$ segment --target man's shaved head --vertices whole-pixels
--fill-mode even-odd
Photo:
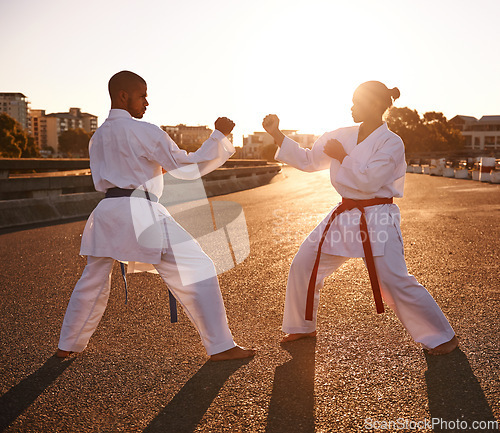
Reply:
[[[138,119],[142,118],[146,111],[146,107],[149,105],[147,101],[147,85],[144,79],[135,73],[128,71],[121,71],[112,76],[108,84],[108,88],[111,99],[111,109],[120,109],[128,111],[131,116]]]
[[[140,85],[146,85],[146,81],[141,77],[133,72],[127,71],[121,71],[112,76],[108,84],[108,88],[110,96],[112,101],[116,99],[119,91],[123,90],[130,94],[134,90]]]

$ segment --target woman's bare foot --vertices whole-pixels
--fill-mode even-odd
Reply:
[[[70,355],[74,353],[75,352],[70,351],[66,351],[59,349],[58,349],[56,353],[56,357],[61,358],[66,358],[70,356]]]
[[[223,352],[218,353],[210,356],[210,361],[221,361],[230,360],[243,359],[247,358],[252,357],[256,354],[256,350],[252,349],[246,349],[239,346],[236,346],[232,348]]]
[[[281,343],[289,342],[305,338],[315,337],[317,335],[317,331],[312,331],[314,332],[306,333],[302,333],[286,334],[281,341]]]
[[[458,345],[458,340],[456,336],[455,335],[452,339],[434,348],[428,350],[428,353],[432,355],[444,355],[449,353],[455,349]]]

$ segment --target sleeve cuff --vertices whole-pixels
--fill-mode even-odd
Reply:
[[[349,180],[353,169],[353,165],[354,161],[348,154],[343,160],[336,174],[335,179],[336,182],[342,185],[352,187],[351,183]]]
[[[226,138],[224,134],[218,130],[216,129],[212,132],[211,137],[218,141],[220,141],[224,138]]]
[[[211,138],[221,143],[225,150],[231,154],[231,155],[235,153],[235,149],[233,144],[223,133],[218,130],[214,130],[210,137]]]
[[[290,159],[290,157],[295,146],[298,146],[296,142],[291,139],[287,137],[285,137],[281,145],[282,146],[279,146],[277,151],[275,155],[275,159],[281,162],[288,163]]]
[[[235,148],[232,142],[226,137],[225,136],[221,142],[226,151],[228,151],[232,156],[235,152]]]
[[[348,155],[346,156],[345,156],[343,160],[340,168],[342,169],[343,168],[352,169],[353,163],[353,162],[352,158]]]

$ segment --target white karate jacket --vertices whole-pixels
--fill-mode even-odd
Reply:
[[[276,154],[276,159],[301,170],[310,172],[329,169],[332,185],[342,197],[360,200],[374,198],[402,197],[403,193],[406,168],[404,145],[400,137],[388,129],[385,122],[358,145],[357,142],[359,126],[343,128],[323,134],[313,145],[312,149],[301,148],[298,143],[286,137]],[[342,214],[335,219],[323,244],[322,252],[347,257],[364,257],[359,230],[360,210],[354,209]],[[372,206],[365,209],[370,239],[374,256],[384,255],[384,249],[387,238],[387,225],[394,225],[401,236],[399,207],[394,204]],[[331,139],[337,139],[343,146],[347,154],[342,163],[326,155],[323,151],[326,143]],[[331,213],[309,234],[308,240],[318,244],[325,225]]]
[[[127,111],[119,109],[111,109],[108,118],[94,133],[89,146],[91,171],[96,190],[104,192],[108,189],[114,187],[146,190],[160,197],[163,191],[162,167],[176,177],[186,179],[195,179],[208,173],[222,165],[235,151],[231,142],[219,131],[215,130],[197,151],[189,153],[180,149],[165,132],[153,124],[133,119]],[[165,245],[161,242],[152,243],[139,242],[139,235],[151,222],[151,211],[156,220],[172,219],[166,208],[160,203],[151,202],[142,198],[119,197],[103,199],[94,210],[87,221],[82,238],[80,254],[101,257],[109,257],[125,262],[140,262],[150,264],[159,264]]]

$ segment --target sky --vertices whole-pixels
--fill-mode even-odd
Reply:
[[[500,26],[500,0],[377,0],[246,0],[142,0],[93,0],[74,2],[59,0],[0,0],[0,92],[20,92],[27,95],[33,109],[45,109],[47,113],[65,111],[72,107],[97,115],[101,124],[107,116],[110,106],[106,83],[114,73],[126,69],[140,74],[148,82],[149,106],[143,120],[160,125],[212,125],[218,116],[228,116],[236,122],[234,144],[241,145],[241,136],[261,130],[262,117],[271,112],[280,116],[282,128],[317,134],[353,124],[350,112],[352,93],[363,81],[378,80],[402,92],[395,105],[420,111],[441,111],[449,118],[457,114],[476,116],[500,114]]]

